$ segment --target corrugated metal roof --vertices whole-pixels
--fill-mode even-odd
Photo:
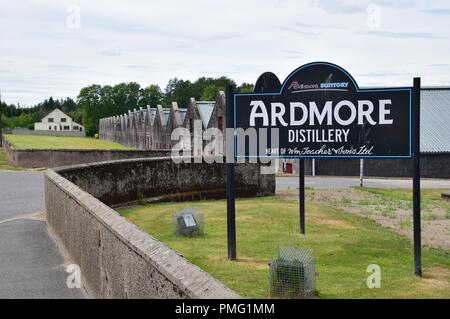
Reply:
[[[185,119],[187,113],[187,109],[180,109],[182,108],[178,109],[180,116],[182,124],[183,123]]]
[[[163,125],[167,125],[170,113],[170,109],[168,110],[169,109],[164,109],[163,112]]]
[[[439,153],[450,152],[450,88],[440,89],[421,89],[421,153]]]
[[[155,108],[151,108],[150,111],[151,121],[152,125],[153,125],[156,115],[157,109]]]
[[[201,102],[196,102],[198,107],[203,124],[205,128],[207,127],[212,114],[214,108],[215,102],[205,101],[199,101]]]

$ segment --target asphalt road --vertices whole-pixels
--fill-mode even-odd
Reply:
[[[42,212],[44,209],[44,179],[42,173],[34,172],[0,172],[0,221],[10,218],[37,212]]]
[[[49,236],[45,221],[41,220],[44,207],[43,174],[35,172],[0,172],[0,298],[47,298],[51,299],[56,298],[66,299],[71,298],[85,298],[84,294],[80,289],[68,289],[66,283],[68,275],[65,271],[65,260],[53,239]]]
[[[307,177],[305,179],[305,186],[319,189],[340,188],[344,188],[356,186],[359,186],[359,178],[345,177]],[[412,179],[393,179],[371,178],[366,178],[364,181],[364,187],[383,188],[412,188]],[[276,177],[276,186],[277,190],[294,189],[298,188],[298,177]],[[421,182],[421,188],[450,189],[450,180],[422,179]]]

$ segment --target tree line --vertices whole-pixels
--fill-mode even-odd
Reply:
[[[201,77],[194,81],[184,80],[176,78],[170,80],[163,91],[158,85],[151,85],[147,87],[141,87],[137,82],[122,83],[115,85],[91,85],[81,89],[76,101],[70,98],[56,100],[51,97],[43,102],[29,108],[24,108],[19,105],[1,103],[2,123],[4,128],[22,127],[32,129],[33,124],[57,107],[73,118],[74,122],[84,125],[87,136],[94,136],[98,131],[98,124],[100,118],[123,114],[131,110],[149,105],[153,107],[160,104],[168,108],[172,101],[176,101],[182,109],[187,107],[192,96],[197,100],[214,101],[219,91],[224,90],[226,85],[231,84],[237,92],[253,92],[253,84],[244,83],[239,86],[231,79],[226,77],[213,78]]]

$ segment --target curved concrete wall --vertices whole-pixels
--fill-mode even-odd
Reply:
[[[104,203],[115,203],[134,199],[142,193],[148,196],[197,190],[225,187],[224,180],[225,165],[187,164],[175,164],[168,158],[161,159],[143,159],[98,163],[48,170],[45,179],[45,193],[47,220],[49,229],[72,262],[80,266],[83,283],[90,296],[97,298],[239,298],[239,296],[206,273],[148,234],[140,230]],[[236,167],[238,187],[249,193],[269,194],[274,186],[274,175],[259,176],[258,165],[241,164]]]
[[[191,193],[195,192],[216,190],[225,192],[226,178],[226,164],[205,164],[183,163],[177,164],[172,161],[170,157],[159,158],[124,160],[95,163],[57,169],[57,172],[106,204],[113,205],[136,200],[143,197],[154,197],[162,195],[182,193],[187,192]],[[275,191],[275,175],[259,175],[259,164],[236,164],[235,182],[236,180],[237,196],[256,196],[273,195]]]

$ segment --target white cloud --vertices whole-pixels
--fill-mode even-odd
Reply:
[[[312,61],[325,60],[341,65],[355,76],[360,85],[410,85],[413,76],[423,76],[424,85],[449,83],[450,47],[449,41],[450,23],[447,15],[437,13],[450,11],[447,1],[433,1],[433,6],[426,1],[351,0],[347,1],[315,0],[229,1],[179,1],[171,0],[159,1],[137,0],[130,1],[108,0],[19,0],[2,3],[0,14],[1,55],[0,60],[0,87],[3,97],[7,102],[31,105],[49,97],[76,96],[82,87],[93,83],[112,84],[127,81],[136,81],[144,86],[155,83],[163,87],[173,77],[192,79],[202,76],[228,75],[238,82],[254,82],[263,71],[272,70],[281,80],[298,66]],[[380,25],[375,31],[367,25],[368,4],[376,4],[380,10]],[[74,4],[80,7],[80,28],[68,28],[66,22],[69,14],[67,9]]]

